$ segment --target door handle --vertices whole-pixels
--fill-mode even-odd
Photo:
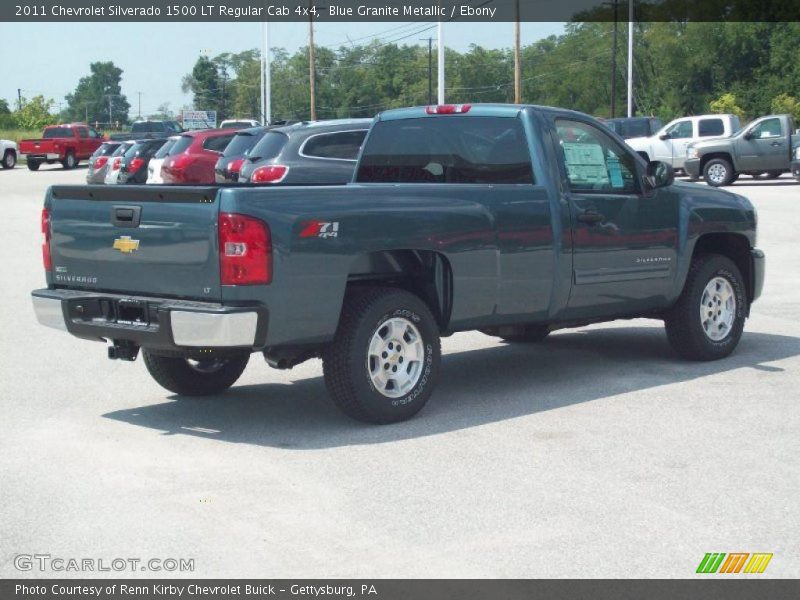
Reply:
[[[782,146],[783,144],[781,142],[775,141],[770,144],[775,147]]]
[[[577,220],[584,223],[593,224],[601,222],[605,220],[605,216],[593,209],[589,209],[582,212],[577,215]]]

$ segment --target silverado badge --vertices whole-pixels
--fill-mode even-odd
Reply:
[[[139,240],[131,239],[131,236],[122,236],[114,240],[113,249],[118,250],[124,254],[128,254],[138,250],[139,246]]]

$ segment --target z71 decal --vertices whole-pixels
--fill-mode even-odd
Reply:
[[[308,238],[312,237],[325,238],[333,238],[338,237],[339,226],[339,222],[330,222],[313,220],[315,221],[308,221],[303,223],[303,227],[300,233],[300,238]]]

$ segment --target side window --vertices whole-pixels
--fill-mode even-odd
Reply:
[[[751,132],[753,138],[759,139],[760,138],[770,138],[782,136],[782,131],[780,119],[776,118],[771,118],[763,121],[753,128]]]
[[[556,120],[557,135],[563,150],[568,179],[571,191],[582,192],[601,192],[634,193],[638,192],[635,159],[619,144],[596,127],[582,122],[563,120]]]
[[[233,138],[234,134],[229,135],[212,137],[205,140],[203,144],[204,149],[216,152],[222,153],[227,145]]]
[[[672,139],[684,139],[693,137],[693,131],[692,122],[688,120],[678,122],[673,125],[666,131]]]
[[[366,134],[366,130],[350,131],[316,135],[307,139],[301,150],[301,154],[311,157],[332,159],[349,160],[356,160],[357,156]]]
[[[83,127],[80,127],[76,129],[80,138],[87,138],[89,137],[89,133],[87,128]]]
[[[99,133],[93,128],[89,127],[88,129],[88,133],[90,138],[97,138],[101,137]]]
[[[699,137],[718,136],[724,134],[724,126],[722,118],[714,118],[712,119],[701,119],[699,122]]]

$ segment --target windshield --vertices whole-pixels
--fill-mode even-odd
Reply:
[[[182,153],[190,147],[193,141],[193,137],[188,135],[184,135],[179,138],[174,143],[172,147],[169,152],[170,156]]]
[[[228,157],[239,155],[246,155],[256,144],[263,136],[264,132],[258,133],[245,133],[241,132],[237,133],[225,149],[223,156]]]
[[[154,158],[158,159],[162,159],[167,156],[177,140],[171,139],[165,142],[154,155]]]
[[[289,139],[286,134],[275,131],[269,131],[261,139],[251,150],[249,154],[250,158],[254,161],[264,159],[271,159],[277,157]]]
[[[45,129],[43,136],[44,139],[58,138],[63,137],[71,137],[73,136],[71,128],[67,127],[53,127]]]
[[[98,147],[96,151],[92,155],[92,157],[107,156],[113,153],[120,145],[120,143],[104,143]]]

